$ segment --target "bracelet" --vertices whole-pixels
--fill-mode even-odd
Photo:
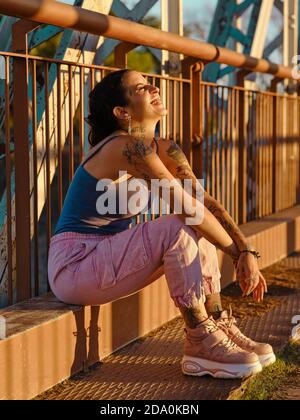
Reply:
[[[247,252],[248,252],[255,256],[257,259],[261,257],[258,251],[253,250],[249,250],[248,249],[240,251],[240,253]]]

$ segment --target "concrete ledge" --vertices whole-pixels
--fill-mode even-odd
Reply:
[[[157,282],[135,294],[125,298],[99,307],[86,307],[67,305],[60,302],[50,293],[44,296],[20,303],[0,311],[0,316],[5,317],[7,328],[6,339],[0,341],[0,399],[30,399],[47,389],[91,365],[137,338],[146,334],[172,319],[178,314],[177,309],[170,300],[165,279],[161,277]]]
[[[30,399],[81,370],[86,368],[111,353],[169,321],[180,314],[170,298],[164,275],[159,280],[135,294],[100,307],[85,307],[66,305],[58,301],[51,293],[1,310],[0,315],[5,318],[7,327],[6,339],[0,341],[0,399]],[[300,206],[293,208],[241,226],[242,231],[263,256],[259,261],[261,268],[268,266],[296,250],[300,249]],[[226,284],[234,278],[233,266],[229,258],[218,251],[218,255],[222,274],[222,284]]]

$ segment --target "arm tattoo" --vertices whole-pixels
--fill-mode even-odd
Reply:
[[[167,152],[168,155],[176,165],[175,170],[176,172],[175,177],[176,177],[182,180],[186,179],[190,179],[192,180],[193,190],[193,194],[196,190],[196,184],[197,180],[190,166],[186,157],[181,149],[176,143],[172,143],[168,149]]]
[[[153,152],[152,148],[146,145],[143,140],[139,139],[136,139],[135,142],[127,142],[123,151],[123,155],[126,156],[128,163],[129,163],[135,166],[140,163],[142,162],[145,157]]]
[[[225,209],[220,203],[208,194],[206,194],[204,200],[204,204],[207,208],[216,218],[232,239],[235,243],[239,250],[244,249],[247,242],[246,238]],[[196,191],[196,185],[197,179],[190,166],[182,150],[177,144],[172,142],[167,151],[168,156],[173,160],[176,165],[176,177],[180,179],[192,179],[192,184],[193,194],[195,197]]]
[[[245,249],[246,244],[247,246],[247,241],[245,237],[239,228],[226,210],[222,205],[222,204],[210,197],[206,200],[205,205],[208,209],[216,218],[227,232],[234,242],[239,250]]]
[[[167,151],[168,156],[175,161],[180,165],[188,163],[187,162],[187,160],[184,154],[178,145],[174,142],[169,146],[169,147]]]

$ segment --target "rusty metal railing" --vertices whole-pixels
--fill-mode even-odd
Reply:
[[[201,104],[200,113],[203,119],[202,127],[203,147],[203,175],[206,181],[206,189],[227,208],[235,220],[239,225],[293,206],[299,202],[299,150],[300,122],[299,118],[300,104],[300,98],[294,96],[249,90],[238,87],[226,87],[202,82],[200,96]]]
[[[293,79],[292,72],[292,68],[277,64],[264,59],[259,59],[235,52],[229,49],[183,37],[172,33],[163,31],[124,19],[99,13],[62,3],[57,1],[27,0],[0,0],[0,13],[7,15],[14,16],[34,22],[44,23],[98,35],[131,43],[170,51],[208,62],[215,62],[249,70],[251,71],[272,74],[279,78]]]
[[[0,112],[2,116],[1,135],[2,150],[1,167],[1,214],[5,214],[1,228],[1,245],[2,249],[1,270],[2,306],[23,298],[18,293],[19,287],[30,296],[38,295],[47,291],[47,254],[49,241],[61,210],[66,192],[75,170],[86,150],[87,127],[84,118],[86,111],[88,93],[112,68],[76,63],[3,52],[0,54],[5,61],[4,96]],[[299,122],[300,98],[271,92],[259,92],[237,87],[221,86],[201,81],[202,66],[192,64],[185,73],[191,77],[180,78],[151,74],[143,74],[152,83],[166,91],[168,114],[166,118],[166,135],[172,137],[185,151],[197,176],[205,179],[205,188],[224,205],[238,224],[244,223],[292,206],[299,202],[299,141],[300,131]],[[15,158],[14,128],[18,122],[18,114],[11,99],[13,80],[13,62],[16,57],[27,62],[29,82],[28,97],[28,133],[24,132],[23,142],[27,142],[29,156],[23,155],[29,166],[29,178],[28,195],[23,195],[22,200],[29,200],[24,206],[21,201],[18,208],[14,200],[14,180]],[[16,260],[16,245],[19,241],[24,247],[29,244],[29,261],[23,261],[23,273],[27,264],[30,274],[30,284],[17,281]],[[16,237],[15,221],[18,217],[22,220],[29,220],[29,237]],[[36,103],[44,103],[45,113],[41,116]],[[137,223],[148,220],[149,216],[137,217]],[[287,121],[282,120],[287,114]]]
[[[180,144],[197,177],[205,179],[207,190],[224,204],[238,225],[292,206],[300,202],[299,173],[299,97],[291,95],[280,95],[275,92],[260,92],[244,89],[240,83],[238,87],[227,87],[202,82],[201,77],[205,63],[214,61],[241,68],[239,83],[246,74],[252,71],[275,75],[272,85],[273,91],[277,80],[293,79],[292,68],[247,56],[236,52],[114,17],[93,12],[57,2],[48,2],[25,0],[0,0],[0,13],[17,16],[23,19],[15,23],[13,31],[13,50],[19,53],[0,53],[4,60],[4,78],[0,116],[1,149],[0,196],[0,307],[48,291],[46,267],[48,244],[64,200],[67,188],[76,168],[86,150],[87,128],[84,121],[88,92],[111,68],[30,56],[27,50],[26,35],[41,23],[45,23],[113,38],[123,41],[115,50],[115,67],[126,67],[126,54],[140,44],[186,55],[182,63],[182,78],[157,75],[144,75],[165,92],[169,114],[166,118],[166,133]]]

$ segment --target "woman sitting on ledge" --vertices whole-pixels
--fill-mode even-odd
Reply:
[[[254,301],[261,302],[267,289],[266,282],[258,268],[257,260],[258,254],[247,242],[241,231],[221,204],[204,191],[204,204],[194,196],[199,184],[181,148],[172,139],[155,139],[155,128],[158,121],[168,113],[159,96],[159,89],[151,84],[138,72],[126,69],[110,73],[97,84],[89,96],[90,113],[88,119],[91,129],[89,138],[91,149],[88,155],[78,168],[70,185],[58,223],[50,244],[48,267],[49,280],[52,291],[63,302],[82,305],[101,305],[130,295],[140,290],[165,274],[171,298],[179,309],[186,325],[182,370],[185,374],[197,376],[208,374],[220,378],[235,378],[248,376],[258,372],[265,366],[276,361],[271,345],[254,342],[243,335],[236,325],[232,316],[222,309],[220,294],[220,276],[216,247],[231,256],[237,272],[237,277],[244,296],[252,293]],[[171,190],[171,209],[184,198],[184,209],[181,214],[165,214],[153,220],[129,227],[133,217],[142,212],[132,210],[132,202],[124,203],[118,193],[125,190],[129,179],[143,181],[148,186],[152,180],[174,182],[179,185]],[[108,195],[108,190],[100,191],[98,180],[112,180],[118,206],[105,216],[101,210]],[[201,222],[191,225],[187,221],[194,214],[190,207],[202,212]],[[193,192],[187,193],[179,182],[185,179],[193,183]],[[120,176],[120,171],[124,171],[129,177]],[[125,207],[128,211],[120,211],[120,206]]]

